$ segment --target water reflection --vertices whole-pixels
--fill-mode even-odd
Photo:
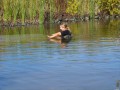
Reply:
[[[0,27],[0,90],[111,90],[118,89],[119,85],[119,82],[115,83],[116,80],[120,80],[120,41],[119,43],[120,37],[120,29],[119,31],[120,26],[119,21],[101,22],[96,21],[96,22],[69,23],[73,36],[72,40],[65,42],[58,40],[52,39],[48,40],[47,35],[54,33],[59,31],[59,25],[52,24],[44,26],[40,25],[41,26],[19,27],[11,27],[13,28],[3,27],[5,28]],[[116,83],[116,88],[115,86]]]
[[[72,38],[68,39],[49,39],[49,41],[53,42],[58,44],[63,48],[67,47],[68,43],[70,42]]]

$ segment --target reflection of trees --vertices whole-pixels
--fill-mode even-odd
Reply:
[[[19,27],[15,27],[9,28],[5,27],[4,29],[0,30],[0,47],[2,45],[3,46],[7,46],[11,45],[12,47],[12,45],[23,44],[34,42],[43,41],[46,39],[45,36],[44,37],[42,30],[43,32],[43,27],[40,28],[40,30],[39,30],[39,26],[33,26],[31,27],[21,27],[23,28]]]
[[[100,43],[102,39],[110,39],[111,41],[111,37],[113,39],[119,37],[120,31],[118,30],[120,21],[111,21],[108,23],[107,21],[107,24],[103,24],[102,22],[94,22],[90,21],[92,22],[75,23],[73,23],[69,24],[69,28],[70,27],[73,34],[73,37],[71,42],[69,43],[73,43],[67,48],[72,47],[72,50],[69,52],[67,53],[81,53],[82,48],[83,49],[90,50],[92,51],[92,49],[94,54],[94,49],[96,45],[96,44]],[[38,42],[43,42],[47,40],[46,36],[49,34],[51,34],[59,31],[59,25],[54,25],[50,24],[48,25],[47,24],[44,26],[41,25],[39,26],[21,27],[16,27],[8,28],[6,27],[2,28],[1,26],[0,31],[0,44],[1,48],[4,47],[6,47],[10,45],[12,46],[20,44],[26,44],[30,45],[31,43],[35,43],[30,46],[32,47],[30,48],[36,48],[40,47],[45,48],[47,47],[54,48],[57,46],[48,46],[51,45],[46,43],[44,44],[46,45],[42,44],[40,46],[36,44]],[[4,52],[4,50],[0,50],[0,52]],[[62,53],[66,53],[67,51],[65,52],[60,52],[62,55]],[[79,47],[81,50],[78,50]]]
[[[69,24],[69,25],[74,36],[75,37],[81,39],[79,38],[87,40],[93,39],[96,39],[102,36],[106,36],[110,37],[114,36],[114,37],[119,34],[120,22],[118,19],[117,21],[111,20],[113,21],[105,22],[97,22],[99,21],[92,22],[94,21],[89,22],[75,23]],[[42,34],[46,35],[59,31],[59,25],[47,24],[46,23],[43,27],[43,25],[37,26],[21,27],[23,28],[19,27],[13,27],[9,28],[5,27],[0,27],[0,34],[3,35],[15,35],[22,34],[20,35],[31,34]]]
[[[120,25],[119,27],[120,22],[119,20],[117,21],[110,21],[105,23],[105,22],[94,21],[93,23],[93,21],[89,22],[77,23],[73,24],[70,26],[73,34],[75,36],[73,37],[77,39],[75,40],[79,39],[86,40],[98,40],[103,37],[107,37],[109,38],[114,37],[118,37],[120,32],[119,33],[119,29]]]

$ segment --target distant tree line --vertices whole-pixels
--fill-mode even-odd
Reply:
[[[120,0],[0,0],[0,25],[8,25],[12,26],[17,25],[26,25],[35,24],[46,23],[57,22],[66,21],[70,21],[74,20],[74,21],[94,19],[114,18],[120,18]]]

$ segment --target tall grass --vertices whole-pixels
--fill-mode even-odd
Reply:
[[[4,22],[11,22],[15,24],[15,23],[19,21],[23,24],[27,23],[25,22],[34,23],[36,22],[43,23],[45,19],[45,12],[49,12],[50,14],[50,21],[52,22],[53,19],[55,14],[59,14],[59,15],[63,13],[67,13],[71,15],[75,15],[77,14],[81,15],[88,14],[92,17],[94,17],[94,14],[98,12],[98,11],[102,11],[107,10],[111,13],[109,14],[120,14],[120,0],[0,0],[0,20],[4,20]],[[106,3],[106,5],[103,4]]]
[[[40,18],[41,23],[43,19],[41,18],[43,18],[44,8],[44,1],[46,0],[2,0],[3,2],[4,3],[0,3],[0,10],[1,10],[3,4],[4,13],[4,17],[3,18],[5,22],[12,21],[15,23],[18,19],[20,19],[23,25],[24,23],[25,25],[25,21],[29,20],[29,22],[35,21],[34,20],[37,14]]]

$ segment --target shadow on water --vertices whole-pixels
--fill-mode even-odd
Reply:
[[[68,39],[49,39],[49,41],[59,44],[61,47],[62,48],[68,47],[67,46],[67,45],[71,40],[72,38]]]
[[[120,90],[120,80],[117,80],[116,85],[116,90]]]
[[[72,40],[65,42],[58,40],[52,39],[48,40],[47,36],[59,31],[59,25],[52,24],[43,26],[43,25],[38,26],[20,27],[0,27],[0,90],[115,90],[119,90],[120,84],[119,86],[119,81],[115,81],[120,79],[120,24],[120,20],[116,21],[104,21],[106,22],[97,21],[73,23],[67,23],[71,29],[73,36]]]

